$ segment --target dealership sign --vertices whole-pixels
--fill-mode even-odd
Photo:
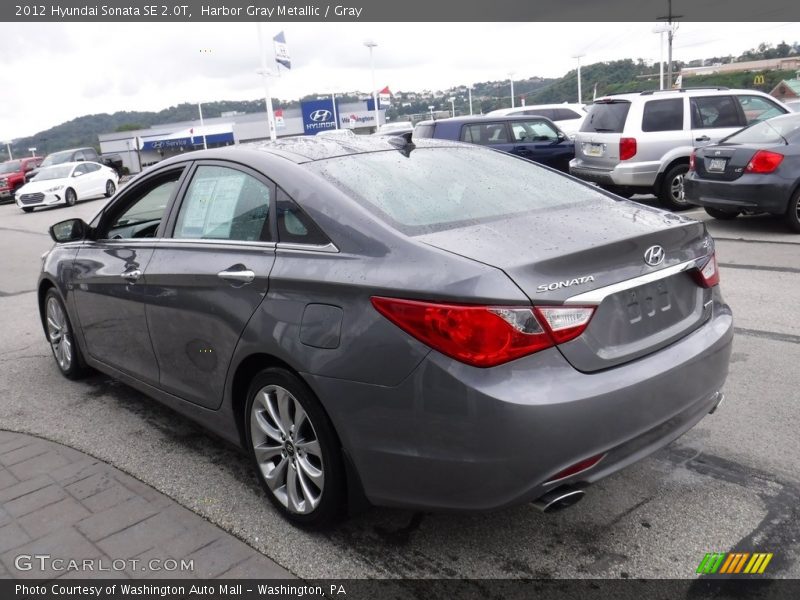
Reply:
[[[373,127],[375,126],[375,117],[374,112],[368,111],[352,111],[339,114],[341,126],[348,128]]]
[[[301,107],[304,132],[305,135],[314,135],[322,131],[336,128],[336,122],[334,116],[334,107],[331,99],[323,99],[314,101],[302,102]]]

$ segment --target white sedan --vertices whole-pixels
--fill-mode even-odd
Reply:
[[[115,193],[119,178],[113,169],[95,162],[83,161],[79,162],[64,163],[41,169],[31,181],[17,190],[15,194],[15,202],[24,212],[31,212],[35,207],[62,205],[73,206],[77,201],[97,197],[110,197]]]

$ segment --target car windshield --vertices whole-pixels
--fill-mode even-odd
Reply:
[[[5,174],[19,172],[20,168],[21,161],[11,161],[0,164],[0,174]]]
[[[66,151],[62,152],[53,153],[47,156],[42,163],[40,167],[46,167],[63,163],[69,161],[72,155],[72,151]]]
[[[57,179],[69,177],[73,166],[56,166],[54,167],[44,168],[37,173],[33,180],[37,181]]]
[[[466,226],[569,205],[580,205],[592,200],[609,199],[590,187],[508,154],[475,148],[416,148],[407,155],[395,151],[381,152],[334,158],[307,164],[308,168],[317,172],[393,227],[409,235],[419,235],[440,230]]]
[[[800,128],[800,114],[793,114],[783,117],[775,118],[759,122],[753,125],[733,134],[724,140],[724,143],[737,144],[746,144],[785,143],[788,138],[796,134]]]

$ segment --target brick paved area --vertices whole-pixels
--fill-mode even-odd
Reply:
[[[98,460],[68,447],[31,436],[0,430],[0,578],[110,577],[133,578],[287,578],[293,576],[264,555],[145,484]],[[170,559],[180,565],[181,560],[193,561],[193,570],[165,571],[174,565]],[[77,560],[82,567],[84,559],[97,559],[90,562],[92,569],[74,570],[68,561]],[[50,555],[44,564],[35,556]]]

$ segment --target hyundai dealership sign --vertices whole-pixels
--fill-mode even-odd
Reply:
[[[347,128],[373,127],[376,125],[374,112],[368,111],[348,111],[339,113],[340,122],[341,126]]]
[[[305,135],[314,135],[322,131],[336,128],[336,121],[334,117],[334,109],[332,99],[325,99],[314,101],[302,102],[301,107],[304,132]]]

